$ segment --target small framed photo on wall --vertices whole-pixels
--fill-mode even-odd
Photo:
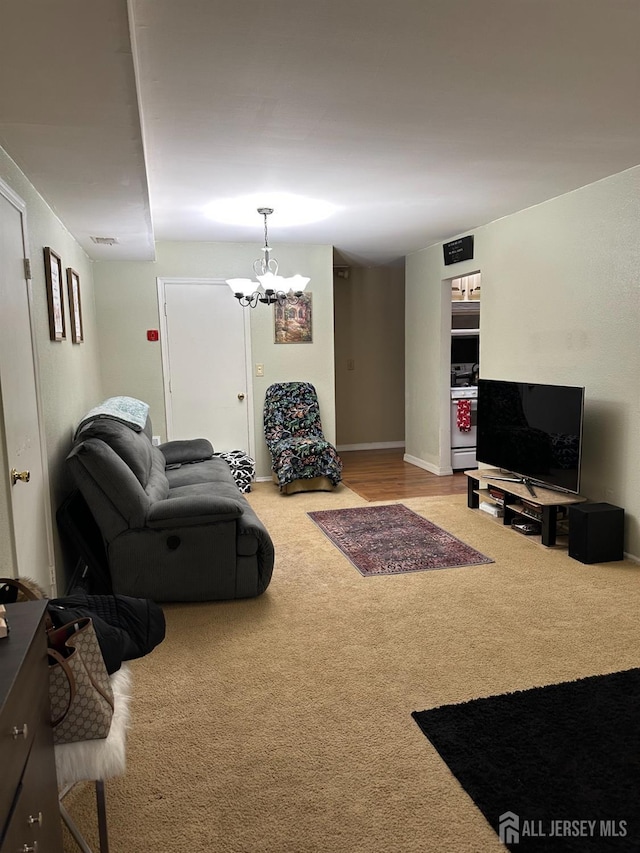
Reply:
[[[45,273],[49,317],[50,337],[52,341],[62,341],[66,336],[63,293],[63,268],[60,256],[49,247],[44,247]]]
[[[71,335],[73,343],[82,343],[84,339],[83,334],[83,330],[80,289],[80,281],[78,273],[71,268],[67,268],[66,272],[71,326]]]
[[[274,304],[274,321],[275,343],[312,343],[312,293],[305,292],[293,303],[286,302],[282,305]]]

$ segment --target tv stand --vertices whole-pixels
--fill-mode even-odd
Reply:
[[[535,497],[537,496],[535,491],[533,487],[533,483],[531,479],[526,477],[518,478],[514,477],[492,476],[491,479],[500,481],[520,484],[524,484],[528,491],[531,497]]]
[[[542,544],[550,548],[556,544],[558,508],[585,502],[587,498],[571,493],[562,493],[536,485],[535,493],[528,478],[518,478],[503,476],[503,472],[498,469],[475,469],[464,472],[468,479],[467,506],[472,509],[479,509],[480,498],[503,508],[503,515],[499,520],[505,525],[509,525],[520,517],[532,519],[540,524]],[[501,501],[490,494],[486,486],[494,485],[503,492],[505,498]],[[523,500],[531,505],[533,509],[522,503]]]

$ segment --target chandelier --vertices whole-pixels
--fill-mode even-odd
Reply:
[[[275,304],[281,305],[297,303],[310,279],[300,275],[296,275],[286,278],[278,274],[278,264],[275,258],[271,257],[271,249],[268,243],[267,217],[275,211],[271,208],[261,207],[256,210],[264,219],[264,238],[265,244],[262,249],[264,256],[254,261],[253,267],[257,282],[247,278],[234,278],[226,280],[236,298],[243,307],[255,307],[259,303],[268,305]]]

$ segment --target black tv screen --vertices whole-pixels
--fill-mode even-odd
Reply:
[[[584,387],[566,386],[479,379],[478,383],[476,460],[546,486],[569,492],[579,492],[584,398]]]

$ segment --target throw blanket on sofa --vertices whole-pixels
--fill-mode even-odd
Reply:
[[[137,399],[123,396],[109,398],[86,414],[80,423],[76,431],[76,438],[87,422],[99,418],[109,418],[120,422],[139,432],[144,429],[149,411],[149,405]]]

